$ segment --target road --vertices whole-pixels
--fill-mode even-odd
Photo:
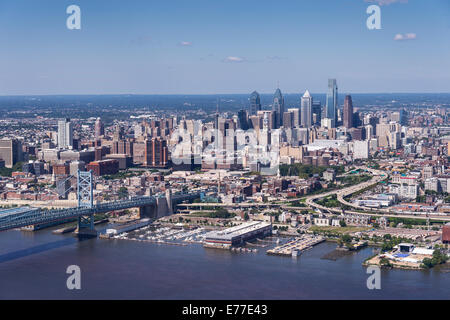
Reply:
[[[306,197],[305,203],[311,207],[320,209],[320,210],[337,212],[341,213],[342,209],[324,207],[316,203],[315,200],[336,194],[337,196],[337,200],[343,204],[358,209],[367,210],[367,208],[358,206],[345,200],[344,197],[351,194],[371,186],[377,184],[388,177],[387,173],[382,171],[363,167],[356,167],[356,169],[366,170],[370,172],[373,176],[371,180],[352,186],[343,189],[339,189],[328,192],[310,196]]]
[[[398,217],[416,219],[423,218],[421,219],[428,218],[424,215],[404,214],[393,214],[387,209],[374,209],[356,205],[345,200],[344,197],[376,184],[388,178],[389,176],[386,172],[364,167],[357,167],[357,169],[366,170],[370,172],[374,177],[369,181],[342,189],[335,190],[325,193],[310,196],[305,198],[305,203],[312,208],[320,209],[325,212],[342,214],[342,209],[338,208],[331,208],[320,205],[315,202],[316,200],[335,194],[337,195],[337,200],[341,203],[350,207],[361,210],[376,212],[375,214],[387,217]],[[433,215],[429,214],[428,217],[431,220],[435,220],[450,221],[450,216]],[[346,213],[367,215],[370,216],[375,215],[372,213],[363,213],[355,211],[351,211],[345,210]]]
[[[349,202],[344,199],[344,197],[371,186],[375,185],[389,177],[388,172],[365,167],[356,167],[356,169],[366,170],[373,175],[372,179],[363,183],[345,188],[308,196],[305,199],[305,204],[311,208],[319,209],[326,213],[331,213],[342,214],[342,208],[329,208],[318,204],[314,201],[335,194],[337,195],[337,200],[341,203],[355,209],[373,212],[371,213],[364,213],[357,211],[346,210],[345,213],[355,214],[359,214],[371,216],[376,215],[382,215],[386,217],[397,217],[417,219],[421,219],[428,218],[423,214],[414,214],[410,213],[398,214],[393,213],[387,209],[379,209],[363,207]],[[304,210],[306,207],[293,207],[280,203],[196,203],[190,204],[182,204],[178,205],[187,208],[215,207],[242,208],[278,208],[287,209]],[[432,220],[450,221],[450,216],[434,215],[427,215]],[[292,199],[287,201],[289,202],[298,201],[298,199]]]

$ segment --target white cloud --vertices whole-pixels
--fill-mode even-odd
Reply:
[[[178,44],[181,46],[192,46],[192,42],[187,41],[183,41]]]
[[[227,57],[222,61],[227,62],[244,62],[245,60],[244,58],[233,56],[229,56]]]
[[[376,3],[381,6],[385,5],[389,5],[395,3],[408,3],[408,0],[365,0],[365,2]]]
[[[417,35],[414,33],[408,33],[404,34],[397,34],[394,36],[394,40],[398,41],[409,40],[413,40],[417,38]]]

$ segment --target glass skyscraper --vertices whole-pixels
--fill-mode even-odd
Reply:
[[[347,95],[345,98],[343,114],[343,125],[348,129],[352,128],[354,127],[353,116],[354,118],[353,108],[352,99],[350,95]]]
[[[66,118],[66,119],[58,121],[58,147],[64,149],[68,148],[73,146],[73,127],[71,121],[70,123],[70,119]]]
[[[312,126],[312,108],[313,100],[308,90],[306,90],[306,91],[302,98],[301,99],[301,123],[302,127],[307,128],[311,128]]]
[[[337,115],[338,95],[338,89],[336,79],[329,79],[328,82],[328,88],[326,100],[325,117],[332,120],[331,121],[332,127],[336,126],[337,119]]]
[[[261,109],[261,107],[260,96],[258,92],[255,91],[251,94],[250,99],[250,103],[249,116],[256,115],[258,111],[262,110]]]
[[[275,127],[279,127],[282,126],[283,122],[284,106],[284,99],[282,95],[281,91],[278,87],[274,95],[273,101],[272,110],[276,112],[276,122],[277,126]]]

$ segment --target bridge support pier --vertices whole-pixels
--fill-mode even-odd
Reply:
[[[78,225],[76,230],[75,231],[79,238],[94,238],[98,236],[98,234],[94,226],[94,217],[95,216],[92,215],[88,216],[80,216],[78,219]]]
[[[78,170],[77,181],[77,188],[78,208],[93,208],[93,179],[92,170],[85,172]],[[78,226],[75,232],[79,238],[88,238],[97,237],[97,232],[94,227],[94,215],[88,215],[86,216],[80,216],[78,219]]]
[[[141,219],[145,218],[149,218],[153,219],[157,218],[157,214],[156,209],[154,205],[149,206],[139,207],[139,218]]]

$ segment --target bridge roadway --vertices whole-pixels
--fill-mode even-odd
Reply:
[[[37,224],[41,224],[55,222],[73,218],[77,218],[81,216],[91,216],[89,215],[104,213],[117,210],[122,210],[137,207],[144,207],[153,205],[156,206],[156,197],[135,197],[128,199],[119,201],[107,202],[94,205],[92,208],[73,208],[50,210],[42,210],[37,208],[24,213],[13,214],[2,216],[0,214],[0,231],[2,231]]]

